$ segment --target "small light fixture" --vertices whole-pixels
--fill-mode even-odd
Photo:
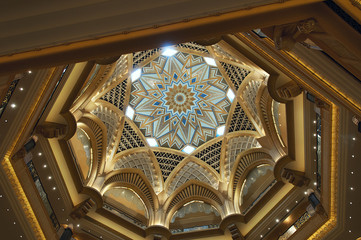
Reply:
[[[307,191],[305,191],[304,194],[307,195]]]
[[[25,90],[21,87],[20,90],[21,91]]]
[[[77,224],[77,227],[80,227],[80,224]]]
[[[15,105],[14,103],[10,105],[12,107],[10,108],[15,108],[16,107],[16,103]]]
[[[188,154],[192,153],[195,149],[196,148],[190,145],[186,145],[182,150],[184,152]]]
[[[235,95],[233,91],[229,88],[227,92],[227,96],[231,103],[232,101],[233,103],[233,101],[235,97]]]
[[[314,133],[313,136],[316,137],[316,133]]]
[[[356,156],[352,155],[352,159],[353,158]]]
[[[133,108],[129,106],[128,106],[126,110],[125,115],[132,120],[133,120],[133,119],[135,112]]]
[[[216,136],[219,137],[217,136],[222,136],[224,134],[225,130],[225,125],[221,126],[219,126],[216,131]]]
[[[354,203],[350,202],[349,204],[352,205]]]
[[[150,147],[158,147],[158,144],[156,139],[154,138],[146,138],[147,141]]]
[[[353,191],[355,189],[352,187],[350,187],[350,190]]]
[[[286,209],[287,214],[290,210],[288,209]]]
[[[314,182],[314,186],[318,185],[317,184],[317,182]]]
[[[352,176],[354,173],[352,170],[351,172]]]
[[[215,60],[212,58],[207,57],[203,57],[206,63],[211,66],[215,66],[216,67],[217,66]]]
[[[43,168],[47,168],[47,165],[45,164],[44,163]]]
[[[51,188],[54,190],[56,190],[56,187]]]
[[[40,152],[39,151],[38,156],[42,156],[42,153]]]
[[[354,137],[351,139],[354,141],[357,139]]]
[[[51,180],[52,178],[52,176],[48,176],[48,179]]]
[[[178,52],[177,50],[171,47],[166,47],[161,54],[164,56],[170,57],[174,55]]]
[[[277,224],[279,221],[279,219],[276,219]]]
[[[314,120],[313,123],[316,124],[316,120]]]
[[[9,121],[6,119],[3,121],[6,123]]]
[[[132,82],[133,82],[140,78],[141,76],[141,69],[137,69],[131,73],[131,78]]]
[[[261,238],[263,238],[263,235],[260,235]]]
[[[30,74],[33,72],[30,70],[27,72]]]
[[[14,220],[13,224],[15,225],[16,223]]]

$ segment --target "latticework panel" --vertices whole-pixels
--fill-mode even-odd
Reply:
[[[192,179],[200,181],[208,184],[217,190],[218,186],[218,181],[214,175],[213,175],[203,167],[194,162],[188,162],[177,174],[169,186],[167,191],[168,195],[169,195],[177,189],[188,181]]]
[[[118,108],[123,111],[124,109],[124,102],[126,94],[127,84],[127,79],[126,79],[120,83],[115,87],[111,89],[111,90],[101,97],[101,99],[106,101],[112,104]]]
[[[167,213],[178,203],[188,198],[201,197],[208,199],[214,200],[216,202],[220,205],[222,205],[222,201],[221,200],[214,192],[209,189],[199,185],[193,183],[188,186],[176,195],[176,196],[171,202],[167,209]]]
[[[229,127],[229,131],[227,132],[232,132],[244,130],[250,130],[255,131],[255,129],[252,123],[247,116],[239,103],[237,102]]]
[[[164,152],[154,151],[154,153],[159,164],[162,174],[164,181],[166,181],[166,180],[172,171],[184,158],[182,156],[170,153]]]
[[[140,147],[144,147],[145,145],[141,138],[138,135],[134,129],[126,122],[125,121],[122,134],[119,145],[117,151],[117,153],[128,149]]]
[[[226,73],[233,84],[236,90],[238,90],[242,82],[247,76],[250,72],[249,70],[243,69],[237,66],[223,62],[220,62]]]
[[[141,51],[133,53],[133,68],[138,68],[141,63],[148,59],[152,56],[156,54],[160,49],[158,48],[153,49],[144,51]]]
[[[107,80],[102,87],[101,92],[115,82],[125,76],[128,72],[128,55],[126,54],[124,55],[123,55],[117,60],[115,68],[112,74]]]
[[[94,121],[88,118],[82,118],[81,121],[85,123],[91,130],[95,136],[96,142],[97,160],[97,172],[99,172],[99,167],[100,169],[103,153],[103,133],[101,127]]]
[[[233,138],[228,142],[227,149],[227,153],[225,165],[225,175],[228,181],[230,176],[233,166],[238,154],[248,149],[261,147],[261,146],[256,139],[252,136],[241,136],[239,137]]]
[[[156,193],[157,192],[159,191],[159,184],[158,177],[156,173],[155,168],[152,161],[147,153],[141,152],[143,153],[137,153],[126,156],[121,158],[116,162],[114,166],[114,170],[125,168],[137,168],[143,171],[146,176],[151,183]]]
[[[218,44],[214,44],[213,46],[212,44],[212,48],[216,56],[220,58],[224,58],[231,61],[238,61],[235,58],[226,51]]]
[[[195,156],[208,164],[212,167],[218,172],[219,172],[220,164],[220,157],[221,151],[222,141],[218,141],[218,142],[204,149],[195,155]]]
[[[91,112],[93,114],[99,118],[105,125],[107,129],[107,154],[109,154],[116,139],[117,134],[117,130],[119,127],[120,123],[120,119],[119,115],[110,109],[107,108],[102,106],[98,106],[96,109]]]
[[[235,192],[237,185],[242,176],[247,168],[255,162],[259,160],[271,160],[273,161],[271,156],[269,154],[262,152],[252,152],[254,153],[250,153],[242,157],[239,162],[234,176],[233,183],[233,192]]]
[[[151,192],[141,176],[139,174],[135,173],[123,172],[125,173],[119,173],[112,176],[105,181],[104,186],[114,182],[125,183],[133,185],[139,189],[145,196],[149,201],[153,209],[154,209],[154,200],[153,200]]]
[[[200,52],[205,53],[209,53],[209,52],[206,47],[203,46],[194,42],[190,42],[186,43],[182,43],[177,45],[178,47],[183,48],[189,49],[191,50]]]
[[[258,114],[256,103],[256,99],[258,91],[262,83],[261,81],[253,80],[251,81],[250,81],[243,92],[243,97],[247,106],[251,111],[251,113],[253,117],[259,126],[261,126],[261,123],[260,118]]]

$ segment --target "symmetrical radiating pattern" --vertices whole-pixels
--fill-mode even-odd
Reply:
[[[218,142],[206,148],[195,155],[195,156],[208,164],[212,167],[218,172],[219,172],[220,164],[220,158],[222,143],[222,141],[218,141]]]
[[[206,47],[203,46],[194,42],[187,42],[189,43],[184,43],[176,45],[181,48],[191,49],[189,50],[197,51],[203,53],[209,53],[209,52]]]
[[[126,94],[127,86],[127,79],[126,79],[112,89],[103,96],[102,95],[101,99],[106,101],[114,105],[118,108],[123,111],[124,109],[124,102]]]
[[[116,65],[114,70],[112,74],[103,85],[101,92],[108,87],[118,80],[125,76],[128,72],[128,55],[123,55],[116,61]],[[109,66],[111,66],[110,64]]]
[[[166,181],[166,180],[172,171],[184,158],[182,156],[170,153],[164,152],[154,151],[154,153],[159,164],[162,174],[164,181]]]
[[[153,163],[147,153],[141,152],[143,153],[137,153],[126,156],[121,158],[116,162],[114,166],[114,170],[125,168],[134,168],[141,169],[151,183],[155,192],[158,192],[159,188],[159,184],[158,177],[155,170]]]
[[[246,105],[251,111],[252,116],[256,121],[259,126],[261,125],[261,122],[258,114],[256,102],[256,99],[259,88],[261,86],[262,82],[263,81],[257,80],[251,80],[246,87],[243,92],[243,97],[245,101]]]
[[[155,49],[154,49],[143,51],[137,52],[133,54],[133,68],[135,68],[139,67],[140,64],[141,66],[141,63],[148,59],[152,56],[156,54],[161,49],[157,48]]]
[[[177,174],[172,181],[168,188],[168,195],[169,195],[177,189],[188,181],[192,179],[198,180],[205,183],[209,184],[211,186],[216,189],[218,188],[218,179],[207,170],[205,168],[194,162],[188,162]]]
[[[117,152],[120,152],[128,149],[140,147],[144,147],[145,145],[144,143],[133,128],[126,122],[125,121],[122,134],[118,148]]]
[[[229,132],[232,132],[244,130],[250,130],[255,131],[255,129],[252,123],[247,116],[239,103],[237,102],[231,121],[229,127]]]
[[[107,129],[107,154],[109,154],[113,147],[113,145],[116,139],[117,133],[117,129],[119,128],[120,124],[120,119],[119,115],[110,109],[107,108],[102,106],[98,106],[96,109],[91,112],[93,114],[99,118],[105,125]]]
[[[217,67],[210,66],[204,62],[203,58],[199,56],[180,52],[171,57],[160,56],[142,68],[142,73],[140,78],[133,83],[132,88],[132,96],[130,104],[135,110],[135,121],[139,128],[143,130],[146,137],[155,137],[161,146],[179,149],[188,144],[198,146],[214,137],[216,128],[225,123],[230,104],[226,96],[228,86],[219,71]]]
[[[240,66],[237,66],[223,62],[221,62],[221,64],[225,71],[229,77],[229,78],[233,84],[236,90],[238,90],[242,82],[250,72],[251,71],[238,67]]]
[[[192,183],[193,184],[191,184],[185,188],[175,196],[171,203],[168,207],[166,212],[168,213],[178,202],[180,202],[185,199],[192,197],[194,198],[201,197],[208,199],[212,199],[213,200],[220,205],[222,205],[222,202],[220,198],[212,191],[200,185]]]
[[[236,137],[229,140],[227,147],[227,152],[225,164],[225,175],[227,179],[228,181],[235,161],[239,153],[240,153],[248,149],[261,147],[261,146],[256,139],[252,136],[239,136],[241,137]]]

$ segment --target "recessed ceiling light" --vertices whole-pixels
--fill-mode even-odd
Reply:
[[[195,149],[195,147],[188,145],[186,146],[181,150],[184,152],[188,154],[192,153]]]
[[[80,227],[80,224],[77,224],[77,227]]]
[[[355,141],[357,139],[354,137],[351,139]]]
[[[317,182],[314,182],[314,186],[318,185],[317,184]]]
[[[60,197],[56,198],[59,200],[60,200]]]
[[[14,103],[10,105],[12,107],[10,108],[15,108],[16,107],[16,103],[15,105]]]
[[[64,212],[65,210],[63,207],[62,211]]]
[[[48,179],[51,180],[52,178],[52,176],[48,176]]]
[[[286,212],[289,212],[291,210],[287,209],[286,208]]]
[[[9,208],[7,208],[6,211],[9,211]]]
[[[354,173],[352,170],[351,172],[352,176]]]
[[[132,120],[133,120],[133,119],[135,112],[133,108],[129,106],[128,106],[126,110],[125,115]]]
[[[30,74],[33,72],[30,70],[27,72]]]
[[[349,216],[350,219],[353,217]]]
[[[170,47],[166,47],[161,54],[164,56],[168,56],[169,57],[175,55],[178,51],[175,49]]]
[[[350,233],[353,231],[349,230],[349,234]]]
[[[154,138],[146,138],[147,141],[150,147],[158,147],[158,144],[156,139]]]
[[[307,195],[307,191],[305,191],[304,194]]]
[[[352,158],[354,158],[354,155],[352,155]]]
[[[56,187],[51,188],[54,190],[56,190]]]
[[[141,69],[136,69],[136,70],[132,72],[131,77],[132,82],[133,82],[140,78],[141,76]]]
[[[314,133],[313,136],[316,137],[316,133]]]
[[[261,239],[263,236],[264,235],[260,235]]]
[[[352,202],[348,203],[351,205],[352,205]]]
[[[16,223],[14,220],[13,224],[15,225]]]
[[[38,156],[42,156],[42,153],[40,152],[39,151]]]
[[[235,97],[235,95],[233,91],[229,88],[227,92],[227,96],[231,103],[232,101],[233,103],[233,101]]]
[[[20,235],[20,239],[21,238],[24,236]]]
[[[277,224],[279,221],[279,219],[276,219]]]
[[[350,187],[350,190],[353,191],[355,189],[352,187]]]
[[[206,63],[211,66],[215,66],[216,67],[217,66],[215,60],[212,58],[207,57],[203,57]]]
[[[6,119],[3,121],[6,123],[9,121]]]
[[[45,164],[44,163],[43,168],[47,168],[47,165]]]
[[[298,201],[295,201],[295,203],[298,203]]]
[[[21,87],[20,90],[21,91],[25,90]]]
[[[316,149],[318,147],[314,146],[313,148]]]
[[[315,125],[316,121],[316,120],[314,120],[313,122]]]
[[[216,131],[216,136],[219,137],[217,136],[222,136],[224,134],[225,130],[225,125],[218,127]]]
[[[102,239],[102,236],[99,237]]]

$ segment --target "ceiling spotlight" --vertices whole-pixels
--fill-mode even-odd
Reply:
[[[260,235],[261,239],[263,236],[264,235]]]
[[[80,227],[80,224],[77,224],[77,227]]]
[[[30,70],[27,72],[30,74],[33,72]]]
[[[215,66],[216,67],[217,66],[215,60],[212,58],[207,57],[203,57],[206,63],[211,66]]]
[[[14,220],[13,224],[15,225],[16,223]]]
[[[3,121],[6,123],[9,121],[6,119]]]
[[[47,165],[45,164],[44,163],[43,168],[47,168]]]
[[[12,107],[10,108],[15,108],[16,107],[16,103],[15,105],[14,103],[10,105]]]
[[[313,123],[316,124],[316,120],[314,120]]]
[[[54,190],[56,190],[56,187],[51,188]]]
[[[351,205],[352,205],[352,202],[348,203]]]
[[[176,49],[170,47],[166,47],[161,54],[164,56],[170,57],[174,55],[178,52]]]
[[[349,234],[350,233],[353,231],[349,230]]]
[[[146,138],[147,141],[150,147],[158,147],[158,144],[156,139],[154,138]]]
[[[354,158],[354,155],[352,155],[352,158]]]
[[[304,194],[307,195],[307,191],[305,191]]]
[[[39,151],[38,156],[42,156],[42,153],[40,152]]]
[[[217,136],[222,136],[224,134],[225,130],[225,125],[218,127],[216,131],[216,136],[219,137]]]
[[[354,137],[351,139],[355,141],[357,139]]]
[[[314,182],[314,186],[318,185],[317,184],[317,182]]]
[[[316,137],[316,133],[314,133],[313,136]]]
[[[231,103],[232,101],[233,103],[233,101],[235,97],[235,95],[233,91],[229,88],[227,92],[227,96]]]
[[[350,190],[353,191],[355,189],[352,187],[350,187]]]
[[[353,217],[349,216],[350,219]]]
[[[51,180],[52,178],[52,176],[48,176],[48,179]]]
[[[196,148],[190,145],[185,146],[182,150],[184,152],[188,154],[192,153],[195,149]]]
[[[21,91],[25,90],[21,87],[20,90]]]
[[[298,203],[298,201],[295,201],[295,203]]]
[[[279,221],[279,219],[276,219],[277,224]]]
[[[287,209],[286,208],[286,212],[289,212],[291,210]]]
[[[136,70],[132,72],[131,77],[132,82],[133,82],[140,78],[141,76],[141,69],[136,69]]]
[[[133,120],[133,119],[135,112],[133,108],[129,106],[128,106],[126,110],[125,115],[132,120]]]
[[[352,176],[354,173],[352,170],[351,172]]]

